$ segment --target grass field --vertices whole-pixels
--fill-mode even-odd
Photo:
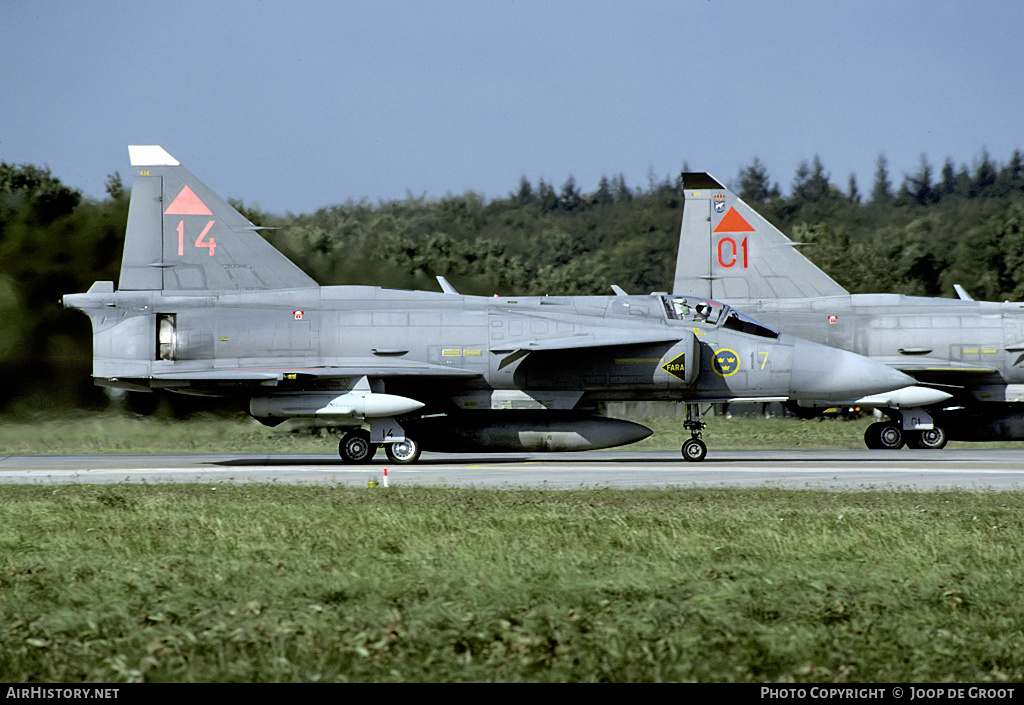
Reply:
[[[281,681],[536,681],[971,682],[1024,680],[1024,608],[1019,601],[1024,574],[1024,495],[1017,493],[838,493],[803,490],[490,490],[207,485],[0,486],[0,682]],[[188,422],[95,415],[0,422],[0,453],[83,452],[334,451],[336,435],[270,431],[250,420],[200,416]],[[860,448],[867,419],[807,421],[715,417],[705,435],[713,448]],[[674,419],[657,419],[654,437],[632,447],[676,449],[685,436]]]
[[[0,682],[251,681],[640,681],[870,682],[1021,681],[1024,677],[1024,609],[1021,605],[1024,495],[1007,493],[837,493],[772,490],[488,490],[201,485],[149,486],[0,487]]]

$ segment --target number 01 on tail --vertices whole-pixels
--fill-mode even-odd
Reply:
[[[738,244],[733,237],[725,236],[718,241],[717,251],[718,261],[719,265],[724,268],[730,268],[737,264],[737,261],[741,261],[743,270],[748,268],[748,238],[744,237]]]

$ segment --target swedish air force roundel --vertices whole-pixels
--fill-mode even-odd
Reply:
[[[726,348],[721,348],[715,353],[712,365],[714,371],[721,376],[726,377],[733,375],[740,369],[740,362],[738,354],[733,350]]]

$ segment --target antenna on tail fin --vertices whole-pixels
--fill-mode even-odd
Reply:
[[[128,147],[135,176],[132,190],[118,290],[156,290],[190,292],[226,292],[317,287],[317,283],[259,235],[256,227],[229,204],[200,181],[162,148],[154,145]]]
[[[673,292],[677,294],[693,294],[725,301],[748,299],[809,298],[844,295],[849,293],[795,249],[801,243],[794,243],[716,179],[707,173],[683,173],[684,206]]]

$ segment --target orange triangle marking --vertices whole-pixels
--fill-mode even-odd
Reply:
[[[754,232],[755,230],[734,208],[730,208],[713,232],[717,233],[722,232]]]
[[[211,215],[213,214],[190,188],[186,185],[166,210],[165,214],[183,215],[188,214]]]

